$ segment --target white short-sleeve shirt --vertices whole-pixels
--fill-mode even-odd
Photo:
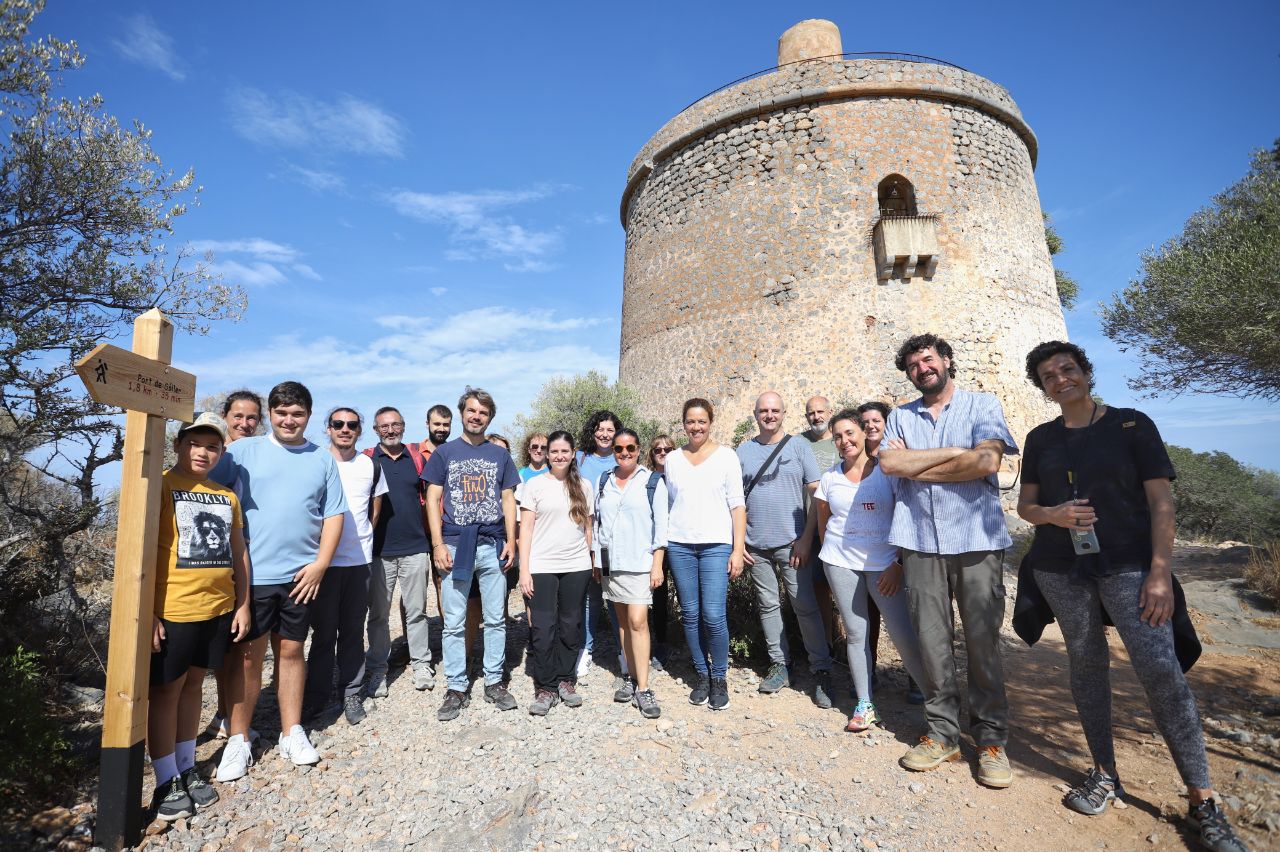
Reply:
[[[529,479],[521,486],[519,497],[523,523],[529,523],[523,516],[527,511],[534,514],[533,538],[529,554],[521,554],[522,561],[532,574],[566,573],[592,569],[591,556],[587,546],[586,528],[575,523],[570,515],[570,501],[564,483],[551,473]],[[594,493],[590,483],[579,477],[579,484],[586,496],[588,517],[594,512]]]
[[[889,567],[897,557],[897,547],[889,543],[894,511],[894,497],[893,480],[883,474],[878,464],[859,484],[849,481],[842,468],[842,462],[837,462],[821,476],[814,498],[827,502],[831,510],[820,555],[824,563],[859,571],[880,571]]]

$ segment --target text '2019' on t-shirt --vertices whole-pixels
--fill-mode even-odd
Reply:
[[[194,479],[172,468],[164,474],[157,548],[157,570],[153,611],[158,617],[177,622],[205,621],[230,612],[234,607],[234,592],[231,530],[242,526],[240,503],[230,489],[213,482]]]
[[[460,437],[437,448],[424,467],[421,477],[425,482],[443,487],[443,522],[461,526],[496,524],[503,522],[502,492],[520,485],[520,477],[509,452],[499,445],[488,443],[474,445]],[[456,544],[457,535],[444,534],[445,543]]]

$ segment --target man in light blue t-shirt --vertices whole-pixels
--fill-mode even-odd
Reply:
[[[303,649],[310,623],[309,604],[315,599],[341,537],[347,505],[339,472],[330,453],[307,440],[304,435],[312,411],[312,396],[303,384],[286,380],[272,389],[267,400],[271,434],[239,440],[226,449],[231,462],[223,472],[222,484],[237,488],[241,496],[251,566],[252,626],[246,639],[232,647],[230,736],[217,772],[217,780],[224,783],[242,777],[253,760],[249,745],[249,728],[258,696],[268,635],[279,636],[277,697],[282,733],[278,744],[283,756],[298,765],[312,765],[320,759],[300,723],[306,671]]]
[[[790,684],[788,649],[784,631],[778,580],[784,583],[801,630],[814,680],[813,701],[824,709],[832,707],[830,678],[831,658],[810,572],[814,570],[813,563],[793,552],[793,545],[806,533],[806,499],[816,487],[822,473],[807,440],[793,440],[784,433],[785,405],[779,394],[768,390],[757,399],[754,414],[759,433],[736,448],[742,469],[747,515],[746,560],[752,579],[771,665],[757,691],[774,694]]]

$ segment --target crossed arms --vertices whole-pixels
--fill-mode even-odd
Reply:
[[[932,449],[907,449],[899,439],[887,440],[878,458],[884,474],[925,482],[961,482],[974,480],[995,474],[999,471],[1005,448],[1003,441],[996,439],[984,440],[971,449],[952,447]]]

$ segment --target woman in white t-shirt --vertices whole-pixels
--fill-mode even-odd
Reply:
[[[688,699],[694,705],[709,703],[713,710],[728,708],[727,674],[729,639],[726,611],[728,582],[740,574],[744,564],[746,516],[741,467],[736,453],[709,438],[714,415],[710,401],[696,397],[684,403],[682,419],[690,443],[667,456],[665,472],[669,494],[668,553],[680,601],[682,622],[698,679]]]
[[[586,589],[592,577],[591,528],[594,495],[590,484],[579,475],[574,455],[573,437],[566,431],[555,431],[548,437],[549,472],[523,483],[521,492],[519,589],[528,601],[533,643],[529,664],[535,685],[535,697],[529,708],[532,715],[545,715],[560,701],[571,707],[581,706],[583,698],[576,690],[576,668],[582,637],[582,622]]]
[[[832,419],[830,429],[841,460],[822,475],[814,497],[822,546],[820,553],[829,583],[846,628],[847,656],[858,702],[845,730],[860,733],[881,721],[872,701],[871,670],[873,664],[868,640],[868,597],[874,600],[909,675],[919,682],[921,671],[919,644],[911,622],[903,582],[903,572],[897,549],[888,540],[894,509],[895,480],[882,474],[877,461],[866,452],[866,437],[855,411],[844,410]]]

